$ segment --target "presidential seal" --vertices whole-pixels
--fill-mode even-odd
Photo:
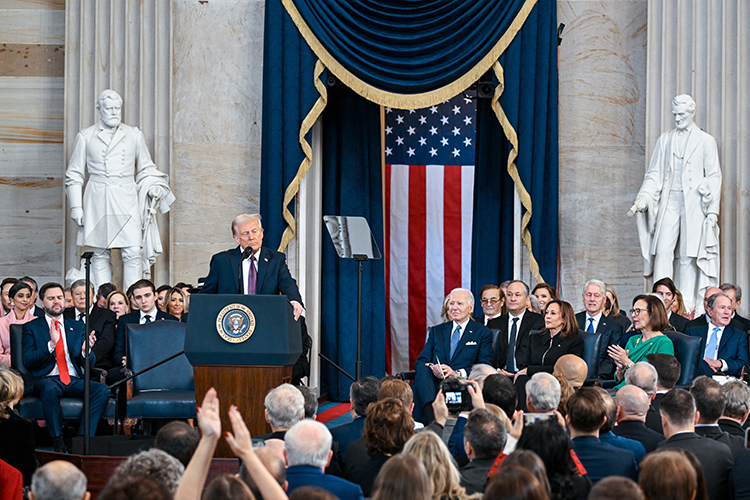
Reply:
[[[219,313],[216,320],[216,327],[219,334],[225,341],[232,343],[240,343],[249,339],[253,334],[255,329],[256,323],[254,315],[249,308],[241,304],[230,304],[223,308]]]

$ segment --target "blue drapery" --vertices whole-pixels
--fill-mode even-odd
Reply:
[[[556,282],[558,243],[556,5],[554,0],[269,0],[266,4],[261,207],[268,244],[288,241],[293,232],[281,214],[293,196],[307,158],[299,141],[309,138],[309,126],[319,115],[329,97],[314,78],[314,68],[329,70],[345,85],[372,102],[407,109],[422,107],[447,99],[469,87],[498,60],[503,68],[494,67],[495,82],[501,84],[500,106],[493,108],[488,101],[479,104],[475,193],[473,283],[475,292],[484,284],[509,278],[512,270],[512,189],[519,190],[527,217],[527,242],[544,281]],[[339,208],[341,215],[367,214],[374,229],[381,197],[375,193],[373,176],[380,176],[379,138],[372,129],[374,106],[351,104],[347,95],[337,108],[360,118],[347,121],[325,115],[335,128],[324,126],[324,183],[324,207]],[[356,324],[341,298],[351,294],[351,275],[326,253],[326,240],[321,274],[324,288],[322,311],[331,318],[323,330],[322,353],[349,368],[354,358],[353,338]],[[385,357],[383,323],[384,289],[373,285],[378,278],[372,275],[365,312],[363,351],[365,374],[381,375]],[[348,399],[346,380],[324,366],[321,389],[333,399]],[[351,196],[367,199],[347,200],[341,190],[353,183],[361,188]],[[349,157],[335,157],[334,147],[347,148]],[[364,170],[349,162],[350,158],[369,163]],[[382,226],[376,238],[382,249]],[[347,138],[357,142],[343,146]],[[382,274],[375,264],[372,272]]]

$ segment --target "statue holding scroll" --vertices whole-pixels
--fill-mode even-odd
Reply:
[[[165,214],[175,199],[169,186],[167,174],[159,171],[150,156],[143,133],[139,129],[121,123],[122,97],[112,90],[105,90],[98,97],[96,106],[100,116],[98,123],[79,132],[76,137],[72,155],[66,172],[65,183],[71,217],[79,226],[76,244],[89,247],[94,253],[92,260],[92,281],[98,285],[111,281],[110,248],[121,248],[123,262],[123,290],[141,278],[150,276],[150,268],[162,250],[155,218],[157,210]],[[84,187],[88,170],[88,180]]]
[[[638,228],[642,254],[646,262],[644,275],[656,280],[666,277],[673,278],[681,291],[688,311],[695,309],[702,313],[702,297],[707,287],[719,285],[719,231],[717,220],[719,212],[722,180],[716,142],[712,136],[702,131],[694,122],[696,107],[694,100],[688,95],[679,95],[672,100],[672,107],[676,128],[663,133],[658,139],[641,188],[627,216],[638,213]]]

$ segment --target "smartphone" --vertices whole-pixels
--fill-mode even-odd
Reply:
[[[553,413],[524,413],[523,418],[524,416],[524,427],[538,421],[551,420],[556,420],[557,416]]]

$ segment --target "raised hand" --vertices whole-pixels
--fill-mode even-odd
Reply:
[[[202,403],[197,412],[198,425],[202,435],[206,437],[214,438],[218,440],[221,434],[220,405],[215,388],[210,388],[205,395]]]

